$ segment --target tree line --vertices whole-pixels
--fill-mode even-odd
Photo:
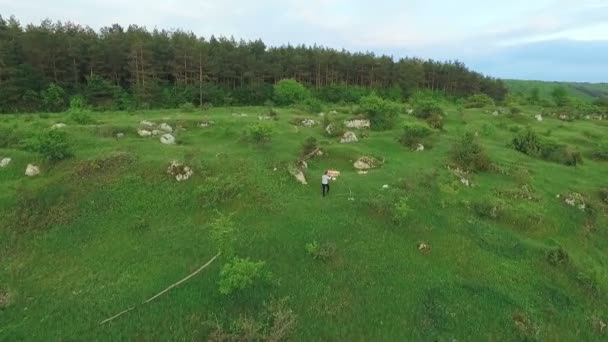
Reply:
[[[370,53],[355,53],[318,46],[288,45],[277,47],[266,46],[262,40],[247,41],[213,36],[207,39],[185,31],[150,30],[133,24],[126,28],[116,24],[96,31],[87,26],[44,20],[39,25],[31,24],[23,26],[13,17],[5,19],[0,16],[0,112],[57,111],[65,108],[70,97],[79,96],[98,109],[164,108],[175,107],[183,103],[223,105],[258,105],[272,99],[272,86],[282,79],[293,79],[307,86],[319,100],[330,102],[351,102],[372,91],[394,100],[401,100],[420,90],[438,92],[451,97],[463,97],[482,92],[497,100],[503,100],[508,91],[502,81],[470,70],[462,62],[425,60],[414,58],[395,59]]]

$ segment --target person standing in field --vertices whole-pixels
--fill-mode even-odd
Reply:
[[[322,194],[324,198],[328,193],[329,195],[330,188],[329,183],[331,179],[332,178],[328,175],[329,171],[325,171],[325,172],[322,176]]]

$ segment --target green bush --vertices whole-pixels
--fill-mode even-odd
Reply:
[[[551,265],[556,266],[567,265],[569,262],[569,256],[567,252],[561,247],[558,248],[550,250],[547,254],[547,260]]]
[[[409,219],[411,215],[412,210],[409,205],[407,197],[402,197],[394,204],[393,215],[393,221],[397,224],[402,224],[406,223]]]
[[[367,96],[362,97],[359,103],[360,109],[370,121],[372,130],[385,130],[393,128],[396,123],[400,109],[398,104],[381,98],[374,93]]]
[[[480,171],[486,171],[491,170],[493,165],[483,148],[472,133],[468,132],[462,136],[450,151],[449,155],[451,160],[455,165],[464,170],[473,172]]]
[[[440,105],[436,102],[432,100],[423,100],[418,102],[414,106],[414,116],[420,119],[428,119],[434,116],[443,116],[444,112]]]
[[[181,111],[185,113],[189,113],[194,112],[196,108],[193,103],[189,102],[186,102],[179,105],[180,112]]]
[[[283,79],[276,84],[273,89],[274,95],[273,97],[275,102],[279,105],[290,105],[305,102],[303,101],[310,97],[310,94],[307,88],[303,85],[295,80],[291,79]]]
[[[72,111],[70,114],[70,119],[74,122],[80,125],[85,125],[94,124],[96,121],[90,116],[88,112],[84,111]]]
[[[236,239],[235,235],[236,231],[235,226],[230,215],[225,215],[218,212],[218,217],[211,223],[210,227],[210,231],[211,239],[219,250],[221,252],[225,255],[231,255],[233,251],[234,243]]]
[[[533,156],[539,156],[542,150],[542,144],[539,137],[534,131],[528,128],[523,132],[522,132],[514,138],[511,143],[512,147],[516,150],[525,154]]]
[[[399,142],[403,145],[409,148],[414,149],[419,145],[417,144],[423,144],[425,141],[425,139],[432,135],[433,132],[428,128],[423,126],[417,125],[406,125],[401,136],[399,138]]]
[[[583,163],[582,154],[577,150],[566,145],[556,143],[546,140],[545,141],[541,140],[535,132],[528,127],[526,130],[518,135],[512,140],[511,145],[514,149],[520,152],[531,156],[558,163],[570,166],[576,166]]]
[[[318,143],[316,138],[311,136],[307,138],[304,142],[302,146],[302,156],[306,156],[310,154],[318,148]]]
[[[516,106],[510,106],[509,109],[510,114],[513,115],[518,115],[522,113],[523,112],[521,108]]]
[[[54,162],[65,159],[73,156],[71,147],[67,139],[67,135],[64,131],[56,130],[50,130],[42,133],[30,140],[26,145],[26,149],[40,153],[43,157],[49,161]]]
[[[312,256],[316,260],[327,261],[334,257],[336,250],[336,245],[332,243],[324,243],[320,244],[316,241],[310,242],[312,243],[307,243],[305,247],[308,254]]]
[[[305,105],[307,110],[312,113],[317,113],[322,112],[323,108],[322,103],[317,99],[313,97],[310,97],[305,100],[303,104]]]
[[[265,265],[265,262],[259,261],[255,262],[245,259],[235,257],[224,265],[220,273],[219,290],[221,294],[228,295],[252,286],[257,281],[264,278],[263,269]]]
[[[254,143],[259,144],[267,143],[271,141],[273,133],[273,129],[269,124],[260,122],[249,126],[247,133],[249,140]]]
[[[74,96],[70,98],[69,110],[70,112],[81,111],[87,110],[87,106],[86,101],[82,96]]]
[[[600,144],[592,151],[591,155],[593,159],[600,161],[608,161],[608,144]]]
[[[443,130],[444,120],[443,116],[436,114],[433,115],[427,119],[427,122],[430,127],[434,129],[441,130]]]
[[[501,206],[493,200],[489,199],[483,199],[483,200],[472,202],[472,208],[476,215],[481,218],[492,219],[498,219],[501,215]]]
[[[41,94],[44,109],[50,112],[59,112],[65,110],[65,99],[66,95],[64,89],[52,82]]]
[[[487,95],[485,94],[476,94],[471,96],[466,99],[463,105],[466,108],[476,108],[493,107],[495,104],[493,99]]]

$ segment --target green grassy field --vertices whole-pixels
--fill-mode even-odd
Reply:
[[[513,94],[521,93],[527,96],[534,87],[539,89],[541,98],[549,100],[551,97],[551,93],[555,87],[564,86],[570,96],[584,101],[591,102],[601,97],[608,97],[608,83],[585,83],[563,82],[527,81],[529,80],[504,80],[506,85]]]
[[[202,112],[160,111],[92,114],[97,124],[77,125],[66,114],[1,116],[0,126],[15,137],[0,147],[0,157],[12,157],[12,164],[0,170],[0,340],[207,340],[217,335],[217,325],[233,331],[247,318],[268,330],[277,320],[267,318],[271,300],[283,299],[297,321],[288,339],[300,341],[354,340],[491,341],[541,340],[546,341],[587,341],[607,339],[608,312],[607,204],[598,191],[608,186],[606,164],[587,158],[600,142],[607,143],[607,122],[592,120],[564,122],[551,118],[536,122],[536,108],[526,108],[521,116],[495,115],[474,108],[461,115],[448,107],[444,131],[435,131],[432,144],[422,152],[410,151],[396,142],[402,128],[381,132],[371,131],[357,143],[340,144],[337,139],[323,136],[321,126],[297,129],[288,122],[296,116],[320,117],[293,109],[279,109],[279,121],[269,121],[275,131],[271,143],[261,146],[242,140],[242,132],[268,110],[261,107],[242,108],[217,108]],[[209,261],[218,251],[210,239],[209,226],[220,214],[231,215],[236,227],[235,254],[241,257],[264,261],[271,278],[229,296],[219,293],[220,268],[228,259],[223,255],[202,272],[149,304],[139,304]],[[583,153],[585,164],[573,167],[532,158],[508,147],[510,140],[527,125],[542,135],[577,148]],[[447,167],[449,151],[464,132],[475,132],[498,170],[470,175],[472,187],[466,187]],[[59,122],[65,122],[75,157],[55,164],[47,163],[38,155],[19,148],[19,140]],[[324,155],[311,159],[306,174],[310,185],[299,185],[286,169],[299,155],[302,143],[309,135],[317,138]],[[156,137],[140,138],[135,130],[143,119],[185,128],[175,133],[178,145],[162,145]],[[179,160],[195,170],[191,179],[179,183],[165,172],[171,160]],[[360,176],[352,165],[358,157],[372,155],[385,160],[383,166]],[[328,198],[321,198],[320,179],[324,169],[341,170]],[[314,259],[305,248],[312,241],[329,248],[325,260]],[[585,196],[586,210],[563,203],[572,191]],[[28,163],[40,165],[41,175],[30,178],[23,174]],[[135,309],[100,327],[99,322],[135,305]],[[406,215],[394,221],[396,203],[407,204]],[[559,246],[568,254],[555,263],[549,261]],[[416,118],[401,114],[399,128]],[[216,123],[207,129],[197,126],[204,118]],[[421,242],[431,247],[425,252],[417,248]],[[483,211],[491,202],[492,214]],[[524,185],[530,193],[520,197]]]

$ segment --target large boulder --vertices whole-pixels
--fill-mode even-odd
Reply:
[[[11,163],[12,159],[10,158],[2,158],[0,161],[0,168],[4,168],[8,166]]]
[[[165,132],[171,133],[173,132],[173,128],[169,125],[166,123],[162,123],[159,127],[159,129]]]
[[[344,121],[344,123],[345,127],[349,128],[360,129],[367,129],[371,127],[371,125],[370,120],[364,119],[355,119],[351,120],[348,120]]]
[[[25,174],[27,176],[32,177],[36,176],[40,174],[40,171],[38,167],[32,164],[28,164],[26,169]]]
[[[166,144],[171,145],[176,143],[175,137],[171,134],[163,134],[165,135],[161,136],[160,141],[162,144]]]
[[[302,170],[296,167],[291,166],[288,170],[291,175],[300,183],[304,185],[306,185],[308,184],[305,176]]]
[[[349,132],[344,133],[340,141],[342,143],[351,143],[356,142],[359,140],[354,132],[347,131]]]
[[[360,158],[352,165],[358,170],[367,170],[372,169],[378,167],[378,165],[382,163],[374,158],[365,156]]]

